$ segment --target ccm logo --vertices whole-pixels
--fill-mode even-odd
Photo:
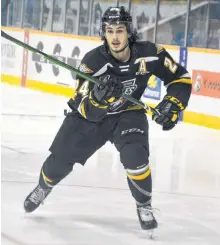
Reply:
[[[145,131],[137,128],[131,128],[133,129],[123,130],[121,133],[121,135],[128,134],[126,133],[138,132],[143,134],[144,132]]]

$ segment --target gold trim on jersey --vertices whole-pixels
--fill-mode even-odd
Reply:
[[[84,118],[88,118],[86,117],[85,106],[84,101],[83,101],[80,106],[80,110]]]

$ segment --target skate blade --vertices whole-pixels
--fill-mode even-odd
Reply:
[[[154,240],[155,236],[154,238],[154,229],[150,230],[148,230],[147,233],[148,237],[150,240]]]
[[[144,239],[152,240],[156,240],[157,238],[156,234],[155,236],[155,231],[153,230],[142,230],[141,233],[141,237]]]

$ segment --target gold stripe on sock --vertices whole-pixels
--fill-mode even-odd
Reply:
[[[150,175],[151,171],[149,168],[145,173],[138,175],[132,175],[127,173],[128,178],[135,180],[142,180],[146,178]]]
[[[42,171],[42,175],[44,179],[45,180],[50,183],[54,182],[53,181],[53,180],[49,178],[44,174],[43,169]]]

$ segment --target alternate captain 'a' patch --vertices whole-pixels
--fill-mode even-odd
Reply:
[[[139,61],[139,65],[138,72],[136,72],[136,75],[145,75],[147,72],[147,70],[145,58],[141,58],[137,61]]]
[[[150,72],[148,71],[147,70],[147,62],[152,62],[158,60],[158,57],[150,56],[148,57],[141,57],[136,59],[134,63],[134,64],[138,64],[139,62],[139,67],[137,73],[136,71],[136,75],[144,75]]]

